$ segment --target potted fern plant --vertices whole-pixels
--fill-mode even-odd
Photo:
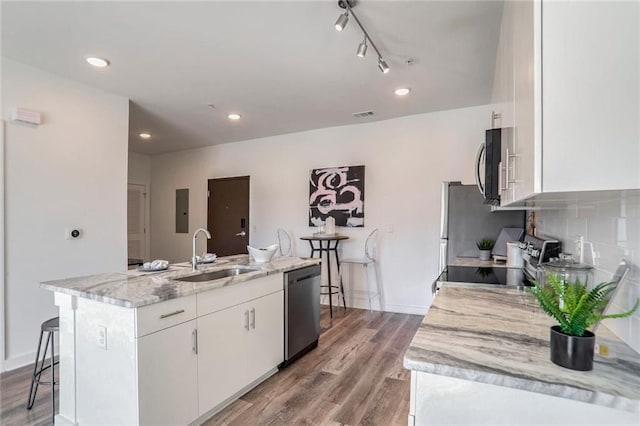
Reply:
[[[476,243],[477,246],[480,252],[479,260],[489,260],[491,255],[491,251],[494,245],[494,241],[490,239],[482,239]]]
[[[602,282],[589,291],[586,284],[581,283],[579,279],[575,281],[565,281],[559,274],[548,274],[547,286],[534,281],[534,287],[528,290],[531,294],[535,296],[543,310],[557,321],[558,325],[552,326],[550,333],[550,360],[556,364],[573,370],[588,371],[593,368],[593,361],[595,341],[595,334],[587,329],[592,325],[601,320],[609,318],[622,318],[630,315],[639,307],[640,299],[637,300],[633,308],[625,312],[614,314],[604,314],[609,295],[614,291],[617,283],[611,282]]]

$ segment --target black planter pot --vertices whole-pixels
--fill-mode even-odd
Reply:
[[[563,333],[560,326],[551,326],[550,333],[550,358],[552,362],[563,367],[575,370],[584,371],[588,371],[593,369],[593,364],[595,340],[595,335],[591,332],[587,330],[583,336],[573,336]]]

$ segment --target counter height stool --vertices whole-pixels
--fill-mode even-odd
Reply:
[[[59,331],[59,316],[48,320],[42,323],[37,351],[28,399],[27,409],[31,409],[34,405],[39,384],[51,385],[52,423],[55,423],[55,384],[56,386],[54,367],[60,361],[54,361],[54,333]],[[49,368],[51,381],[43,381],[41,378],[43,372]],[[47,337],[41,361],[39,358],[42,345],[43,335],[46,331]],[[51,355],[50,364],[46,366],[44,365],[49,344],[51,351]]]
[[[363,258],[354,258],[342,259],[341,263],[343,266],[340,270],[340,281],[342,284],[342,279],[344,268],[344,266],[349,266],[350,277],[349,284],[353,291],[353,285],[351,265],[362,265],[365,276],[367,288],[367,292],[369,304],[369,310],[372,311],[372,306],[371,302],[373,298],[378,297],[379,306],[381,311],[384,310],[384,305],[381,284],[378,274],[377,257],[377,249],[378,229],[374,229],[368,236],[365,245],[365,252]],[[377,291],[373,292],[371,288],[369,277],[369,267],[371,264],[374,268],[374,272],[376,277],[376,283]]]
[[[339,275],[341,262],[338,253],[338,245],[341,240],[349,239],[347,235],[331,234],[315,234],[311,236],[300,237],[300,239],[308,241],[312,252],[310,256],[312,259],[317,252],[321,260],[324,252],[326,255],[327,285],[319,286],[328,290],[319,294],[324,295],[328,295],[329,303],[330,317],[333,318],[333,305],[332,296],[335,294],[342,297],[344,308],[346,312],[346,302],[344,296],[344,291],[341,279],[335,284],[332,283],[331,265],[331,253],[333,253],[335,258],[336,267]],[[318,241],[318,248],[312,243]],[[326,248],[322,243],[326,240]],[[334,246],[330,247],[332,242],[334,242]]]

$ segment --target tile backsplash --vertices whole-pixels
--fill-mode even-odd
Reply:
[[[630,309],[640,295],[640,196],[636,195],[627,196],[623,194],[614,198],[585,202],[558,210],[544,210],[536,211],[536,234],[558,238],[562,242],[563,252],[577,254],[576,240],[582,235],[585,242],[585,261],[594,265],[594,281],[597,283],[610,280],[621,259],[626,259],[630,264],[631,270],[612,303],[611,313]],[[640,309],[630,317],[619,319],[607,319],[602,323],[626,342],[636,351],[640,352]],[[595,254],[592,260],[591,253]]]

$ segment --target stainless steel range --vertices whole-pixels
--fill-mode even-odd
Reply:
[[[541,280],[542,274],[541,264],[547,262],[551,259],[559,256],[561,247],[560,242],[554,239],[537,237],[530,235],[526,235],[524,241],[519,244],[523,256],[524,268],[506,268],[505,265],[486,267],[448,265],[432,285],[432,293],[436,294],[444,282],[452,284],[478,284],[517,287],[533,286],[532,280]]]
[[[540,280],[542,271],[540,264],[548,262],[553,258],[558,257],[561,251],[561,243],[555,239],[538,237],[526,234],[524,241],[520,242],[519,247],[522,251],[524,263],[523,271],[527,281]]]

